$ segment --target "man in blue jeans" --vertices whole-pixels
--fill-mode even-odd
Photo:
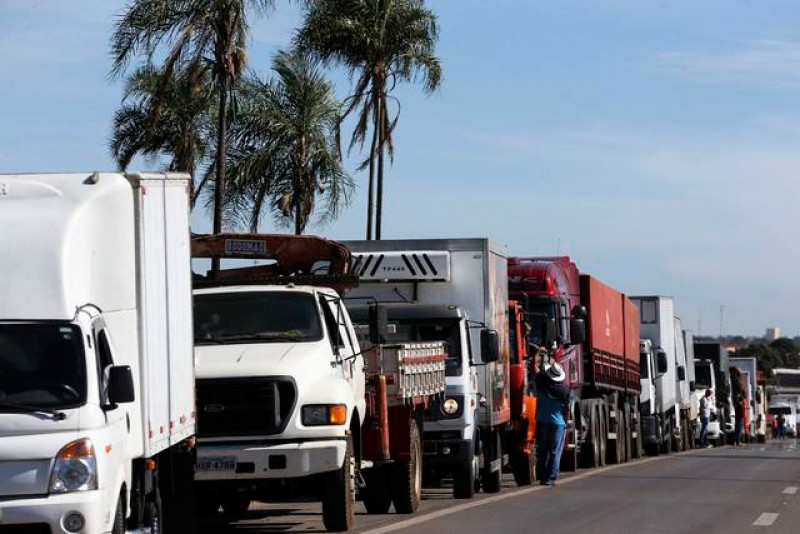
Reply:
[[[570,401],[570,392],[563,384],[566,375],[559,363],[546,364],[536,375],[536,398],[537,402],[536,415],[537,475],[541,485],[554,486],[559,474],[560,460],[564,445],[565,425],[564,412]]]

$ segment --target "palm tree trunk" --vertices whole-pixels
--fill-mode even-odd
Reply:
[[[383,196],[384,166],[385,134],[384,130],[386,119],[386,112],[383,99],[383,91],[381,86],[381,95],[379,99],[379,132],[378,155],[377,184],[376,219],[375,228],[375,239],[381,241]]]
[[[378,119],[377,117],[378,111],[376,107],[374,111],[373,128],[373,138],[371,144],[369,159],[369,175],[368,198],[367,231],[366,240],[372,240],[373,232],[374,195],[375,177],[375,155],[378,139]],[[377,102],[375,106],[380,105]]]
[[[226,154],[227,120],[228,76],[222,76],[219,99],[218,122],[218,132],[216,158],[216,180],[214,196],[214,206],[213,227],[212,232],[219,235],[222,231],[222,217],[223,211],[225,168]],[[215,276],[219,271],[220,267],[220,259],[215,257],[212,261],[212,272]]]

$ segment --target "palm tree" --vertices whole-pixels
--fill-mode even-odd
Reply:
[[[280,223],[293,227],[296,234],[303,234],[317,203],[317,197],[321,195],[324,206],[318,220],[323,223],[335,218],[348,202],[353,188],[352,180],[343,169],[339,153],[338,130],[340,122],[341,103],[336,100],[332,86],[321,74],[316,63],[302,56],[279,52],[273,62],[274,78],[265,82],[252,75],[242,83],[237,118],[232,127],[229,175],[229,187],[226,193],[227,202],[249,213],[247,222],[254,233],[265,212],[273,212]]]
[[[121,108],[115,113],[110,148],[119,168],[124,171],[136,155],[170,158],[168,170],[187,172],[194,176],[196,169],[210,155],[213,132],[213,118],[210,109],[213,105],[213,88],[205,71],[182,72],[164,81],[162,71],[150,65],[139,67],[127,80]],[[193,205],[207,182],[207,174],[194,189],[192,199]]]
[[[327,63],[334,62],[343,65],[356,81],[344,115],[361,108],[351,140],[350,150],[357,144],[363,147],[371,124],[372,138],[369,155],[360,168],[369,167],[367,239],[372,239],[373,210],[375,214],[375,239],[381,239],[383,197],[384,157],[386,151],[393,160],[394,150],[392,135],[399,116],[399,110],[392,119],[389,115],[389,94],[398,82],[422,81],[425,93],[432,93],[439,87],[441,80],[441,64],[434,51],[438,35],[436,15],[424,6],[423,0],[307,0],[304,23],[295,37],[295,43],[299,50],[311,53]],[[376,158],[377,162],[377,194],[374,190]]]
[[[112,75],[120,75],[135,56],[143,56],[150,62],[157,55],[164,54],[163,67],[164,85],[176,71],[206,68],[215,84],[218,101],[216,141],[213,233],[222,232],[222,213],[225,170],[227,127],[231,114],[232,94],[245,69],[249,13],[264,14],[274,6],[274,0],[132,0],[116,23],[111,42],[113,60]],[[212,271],[219,270],[219,260],[213,260]],[[156,93],[159,97],[164,94],[163,85]]]

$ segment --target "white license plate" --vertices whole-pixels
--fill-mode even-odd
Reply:
[[[234,471],[236,467],[236,458],[231,456],[227,456],[223,457],[207,457],[197,459],[196,468],[199,471],[212,471],[216,472],[225,471]]]

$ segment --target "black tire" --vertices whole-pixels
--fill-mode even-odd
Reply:
[[[633,458],[638,459],[642,458],[644,450],[642,433],[640,404],[638,398],[636,401],[635,408],[631,415],[636,418],[636,423],[632,425],[631,432],[636,432],[636,437],[631,436],[631,440],[633,448]]]
[[[218,494],[210,493],[199,489],[196,491],[195,502],[195,506],[196,512],[199,517],[214,517],[219,511],[221,503],[221,499]]]
[[[588,435],[588,439],[584,441],[581,451],[582,461],[581,460],[582,467],[591,468],[599,467],[600,450],[599,437],[599,419],[595,402],[587,402],[588,406],[587,411],[589,423]]]
[[[661,437],[660,452],[663,454],[670,454],[672,447],[672,430],[670,422],[668,418],[663,424]]]
[[[644,445],[645,453],[648,457],[658,457],[661,453],[661,449],[657,443],[649,443]]]
[[[600,462],[600,466],[607,466],[608,450],[608,422],[607,411],[605,407],[605,404],[602,400],[598,406],[598,418],[600,422],[599,427]]]
[[[332,472],[323,475],[323,485],[322,508],[323,524],[328,531],[337,532],[343,532],[351,529],[354,521],[355,497],[355,462],[352,439],[347,437],[345,456],[342,467]]]
[[[469,499],[473,498],[476,492],[476,486],[475,482],[477,477],[476,471],[474,467],[474,461],[467,464],[460,464],[453,467],[453,495],[455,499]]]
[[[481,482],[484,492],[489,493],[497,493],[501,491],[502,487],[502,465],[495,471],[492,471],[492,464],[497,461],[502,464],[502,442],[500,432],[496,430],[490,430],[488,436],[487,445],[484,449],[484,467],[481,474]]]
[[[419,428],[415,420],[411,418],[409,427],[410,449],[410,460],[399,461],[392,465],[391,475],[389,481],[389,489],[395,510],[398,514],[411,514],[417,511],[421,498],[422,476],[422,448]]]
[[[606,437],[608,446],[607,449],[606,460],[608,464],[616,465],[624,462],[624,445],[623,443],[625,438],[624,431],[624,423],[621,409],[616,409],[616,420],[617,424],[616,431],[616,439],[612,440],[608,438],[608,432],[603,433]],[[610,416],[606,421],[611,422]]]
[[[232,493],[234,494],[222,496],[221,507],[226,518],[233,520],[237,520],[246,517],[251,503],[250,496],[239,494]]]
[[[392,501],[388,486],[387,466],[378,466],[361,472],[367,485],[361,493],[363,504],[369,514],[386,514],[391,507]]]
[[[516,452],[511,455],[511,465],[515,483],[519,486],[527,486],[532,484],[536,479],[536,459],[535,448],[528,453],[520,451]]]
[[[114,519],[112,527],[111,534],[126,534],[126,519],[125,500],[124,495],[121,494],[115,511]]]

